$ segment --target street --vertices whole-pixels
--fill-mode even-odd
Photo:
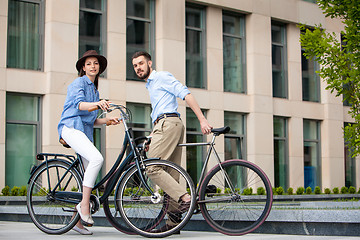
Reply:
[[[48,235],[42,232],[32,223],[2,221],[1,221],[0,222],[0,239],[31,239],[38,240],[47,239],[56,240],[61,239],[65,240],[72,239],[110,239],[108,240],[117,239],[125,240],[132,239],[143,239],[142,236],[124,234],[111,227],[92,227],[91,230],[94,234],[90,236],[81,235],[73,231],[69,231],[68,233],[61,235]],[[243,236],[239,236],[233,237],[214,232],[185,231],[181,231],[181,235],[175,235],[165,238],[168,239],[180,239],[184,240],[191,239],[204,239],[208,240],[217,239],[230,239],[253,240],[325,240],[351,240],[360,239],[360,237],[336,236],[313,236],[293,235],[271,234],[250,234]]]

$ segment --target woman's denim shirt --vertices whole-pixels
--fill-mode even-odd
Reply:
[[[90,112],[86,111],[79,110],[79,104],[82,102],[95,102],[99,101],[99,93],[94,84],[86,75],[85,75],[74,80],[68,87],[67,92],[67,96],[64,104],[64,108],[61,117],[61,119],[58,125],[58,131],[60,138],[61,136],[63,126],[67,126],[69,128],[74,128],[81,131],[85,133],[88,138],[93,142],[93,129],[94,123],[97,117],[98,110]]]

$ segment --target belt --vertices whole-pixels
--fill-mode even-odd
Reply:
[[[175,113],[165,113],[160,115],[159,115],[157,119],[154,121],[154,125],[156,125],[161,119],[169,117],[179,117],[179,114]]]

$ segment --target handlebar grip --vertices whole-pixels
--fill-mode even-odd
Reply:
[[[99,109],[99,106],[96,106],[89,108],[88,111],[91,112]]]

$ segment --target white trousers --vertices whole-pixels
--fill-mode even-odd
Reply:
[[[73,128],[69,128],[64,125],[61,136],[72,149],[77,153],[81,155],[85,169],[83,184],[83,186],[93,188],[97,177],[100,170],[103,164],[104,159],[102,155],[94,145],[89,139],[83,132]]]

